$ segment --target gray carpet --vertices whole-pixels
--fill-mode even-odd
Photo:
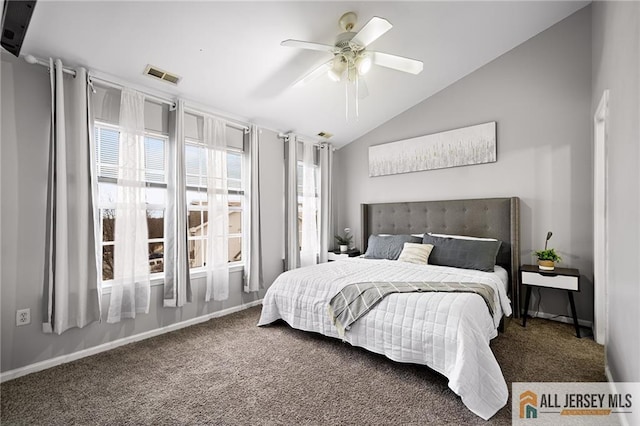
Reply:
[[[359,424],[511,424],[510,403],[487,422],[472,414],[448,387],[445,378],[423,366],[400,364],[333,339],[292,329],[283,323],[261,328],[255,326],[259,317],[260,306],[242,312],[136,343],[4,383],[0,387],[1,419],[2,425],[23,424],[252,424]],[[571,325],[534,319],[523,329],[516,320],[508,322],[506,331],[492,342],[492,348],[502,368],[508,385],[515,381],[604,381],[603,348],[588,338],[576,339]]]

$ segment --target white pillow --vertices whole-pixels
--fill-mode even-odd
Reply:
[[[492,241],[498,241],[498,240],[494,238],[489,238],[475,237],[469,236],[453,235],[445,234],[429,233],[427,234],[435,237],[446,238],[460,239],[467,240]]]
[[[398,261],[417,264],[428,264],[428,259],[431,252],[434,246],[430,244],[413,243],[405,242],[401,253],[398,259]]]

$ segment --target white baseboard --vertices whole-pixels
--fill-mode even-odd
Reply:
[[[224,316],[250,308],[262,304],[262,299],[254,301],[201,316],[145,332],[119,339],[69,354],[53,358],[8,371],[0,373],[0,383],[59,365],[103,352],[131,343],[143,340],[187,327],[207,321],[211,319]]]
[[[605,364],[605,374],[608,381],[610,385],[611,389],[614,393],[618,393],[614,391],[616,390],[615,382],[612,377],[612,375],[608,365]]]
[[[613,378],[611,372],[607,363],[605,361],[605,374],[612,394],[617,394],[622,393],[618,389],[616,383]],[[616,419],[621,420],[622,426],[629,426],[629,422],[627,416],[628,415],[618,415]]]
[[[536,313],[535,311],[529,311],[529,316],[533,318],[540,318],[547,319],[569,324],[573,324],[573,318],[566,316],[554,314],[549,314],[544,312],[540,312]],[[592,328],[594,322],[585,320],[578,319],[578,324],[583,327]]]

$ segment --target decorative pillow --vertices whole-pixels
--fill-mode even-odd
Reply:
[[[401,253],[405,242],[418,243],[422,241],[420,238],[409,235],[370,235],[368,241],[367,250],[364,256],[365,258],[376,259],[382,259],[397,260]]]
[[[402,251],[397,261],[412,263],[417,264],[428,264],[428,259],[433,247],[431,244],[413,243],[406,242]]]
[[[473,240],[450,238],[443,238],[425,234],[423,241],[424,244],[432,244],[434,247],[429,257],[429,263],[435,265],[447,266],[491,272],[494,272],[496,257],[502,241]]]

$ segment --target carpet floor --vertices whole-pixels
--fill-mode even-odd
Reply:
[[[0,385],[0,420],[3,425],[26,424],[70,425],[161,424],[321,425],[353,424],[362,425],[407,424],[462,425],[511,424],[511,400],[488,423],[471,413],[448,387],[446,378],[424,366],[395,363],[384,357],[317,334],[294,330],[282,322],[266,327],[256,327],[261,307],[250,309],[6,382]],[[492,341],[491,345],[508,383],[526,381],[605,381],[603,348],[589,338],[575,339],[571,325],[533,318],[524,329],[516,320],[509,321],[504,333]]]

